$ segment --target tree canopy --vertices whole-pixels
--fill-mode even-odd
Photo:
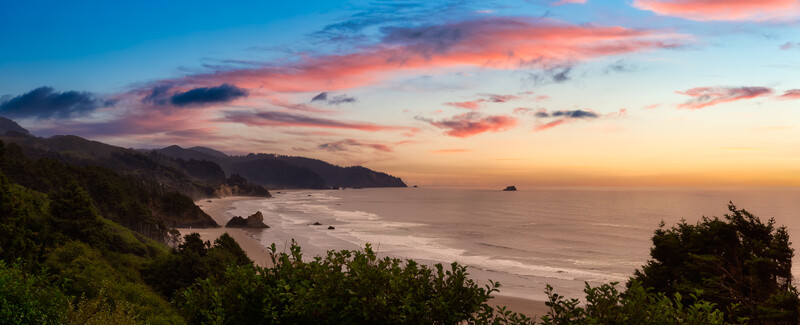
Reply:
[[[699,291],[699,297],[716,304],[727,313],[729,321],[744,317],[755,323],[786,323],[797,324],[800,305],[796,288],[793,286],[791,273],[793,250],[785,227],[776,227],[773,218],[764,223],[754,215],[729,203],[729,213],[721,219],[717,217],[704,217],[694,225],[683,221],[669,229],[662,223],[652,238],[651,260],[633,275],[644,286],[669,295],[679,293],[686,297]]]

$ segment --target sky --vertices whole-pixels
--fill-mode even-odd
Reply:
[[[576,0],[464,1],[271,1],[225,3],[214,1],[79,1],[3,1],[0,6],[0,115],[14,120],[38,136],[72,134],[124,147],[145,148],[208,146],[234,155],[258,152],[317,158],[343,166],[360,165],[401,177],[407,184],[481,187],[586,186],[800,186],[800,0]]]

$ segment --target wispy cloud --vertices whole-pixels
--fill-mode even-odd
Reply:
[[[475,110],[482,108],[483,103],[503,103],[520,99],[521,97],[517,95],[509,95],[487,94],[481,94],[484,98],[479,99],[470,101],[458,102],[447,102],[443,104],[445,105],[462,108],[466,109]]]
[[[604,73],[607,74],[614,72],[618,73],[633,72],[637,70],[636,66],[621,59],[610,64],[604,69]]]
[[[535,116],[542,119],[554,119],[547,122],[538,124],[534,130],[539,131],[547,130],[560,125],[578,120],[590,120],[600,118],[599,114],[590,110],[577,109],[575,110],[560,110],[549,112],[545,110],[539,110],[534,113]]]
[[[330,105],[339,105],[345,103],[354,103],[358,101],[355,97],[349,96],[344,94],[342,95],[329,96],[329,92],[322,92],[312,98],[311,103],[319,101],[326,103]]]
[[[452,148],[450,149],[443,149],[429,151],[432,153],[443,154],[462,153],[469,152],[473,151],[470,149],[456,148]]]
[[[445,134],[450,136],[464,138],[487,132],[501,132],[511,129],[517,125],[517,119],[511,116],[497,115],[486,116],[478,112],[469,112],[462,114],[456,115],[450,118],[440,120],[439,121],[421,117],[415,117],[419,120],[427,122],[436,127],[447,130]]]
[[[792,89],[784,92],[782,95],[778,96],[778,99],[785,100],[796,100],[800,99],[800,89]]]
[[[623,117],[627,115],[627,110],[623,109],[607,114],[601,114],[588,109],[560,110],[549,111],[543,108],[531,108],[519,107],[514,110],[514,114],[525,115],[531,115],[538,119],[534,131],[544,131],[568,123],[579,121],[586,121],[607,118]]]
[[[251,126],[303,127],[323,128],[340,129],[348,129],[372,132],[381,131],[395,131],[416,132],[417,129],[408,127],[390,126],[360,122],[350,122],[314,117],[291,113],[271,111],[252,112],[238,111],[229,111],[221,121],[239,123]]]
[[[661,104],[650,104],[652,105],[648,105],[642,108],[645,109],[650,110],[655,109],[661,106]]]
[[[357,11],[351,15],[340,18],[337,22],[327,25],[321,30],[310,35],[321,42],[340,44],[362,44],[370,41],[370,31],[385,26],[413,21],[419,24],[437,23],[444,16],[454,18],[468,16],[474,14],[473,1],[462,0],[425,1],[405,0],[403,1],[376,1],[370,2],[368,7]]]
[[[595,25],[575,25],[547,18],[489,17],[446,24],[415,27],[387,27],[382,29],[383,36],[378,44],[361,47],[359,51],[340,55],[305,56],[299,62],[256,68],[222,70],[203,74],[198,74],[169,81],[173,83],[202,85],[228,83],[263,92],[307,92],[325,89],[329,91],[351,88],[374,83],[392,76],[395,72],[418,69],[431,69],[464,66],[516,69],[522,67],[547,69],[555,82],[568,79],[569,68],[564,65],[606,56],[678,47],[686,43],[688,37],[663,30],[630,29],[621,27],[607,27]]]
[[[586,0],[560,0],[552,4],[555,6],[558,6],[568,4],[585,4],[586,2]]]
[[[782,50],[785,50],[800,49],[800,42],[787,42],[778,47]]]
[[[359,140],[351,139],[346,139],[338,141],[320,144],[317,148],[324,150],[337,152],[338,151],[349,151],[353,148],[361,148],[365,147],[384,152],[391,152],[394,150],[392,148],[385,144],[365,142]]]
[[[683,91],[676,91],[676,93],[692,97],[693,98],[682,104],[678,105],[679,108],[692,109],[699,109],[723,103],[766,96],[772,94],[773,90],[765,87],[697,87]]]
[[[651,11],[659,15],[670,16],[699,21],[765,21],[779,19],[792,19],[800,17],[800,3],[796,0],[762,0],[754,1],[740,0],[736,1],[718,0],[634,0],[632,5],[638,9]]]

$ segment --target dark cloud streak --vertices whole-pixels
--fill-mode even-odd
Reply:
[[[346,103],[354,103],[358,101],[355,97],[350,96],[343,94],[344,95],[329,96],[329,92],[323,92],[311,98],[311,102],[321,101],[329,105],[338,105]]]
[[[316,101],[326,101],[328,93],[327,92],[323,92],[313,97],[311,100],[312,103]]]
[[[223,84],[216,87],[209,87],[197,88],[184,92],[178,92],[172,95],[170,102],[176,106],[199,106],[218,103],[226,103],[242,97],[246,97],[248,94],[247,90],[235,86],[230,84]]]
[[[9,99],[0,103],[0,114],[12,118],[36,118],[41,119],[52,118],[63,119],[85,115],[99,108],[113,106],[115,101],[102,99],[95,95],[89,92],[68,91],[66,92],[55,92],[53,88],[44,86],[35,89],[27,93]]]
[[[383,131],[402,130],[414,132],[417,130],[411,128],[380,125],[368,123],[356,122],[346,122],[329,119],[312,117],[303,115],[282,112],[268,111],[262,112],[228,112],[222,121],[239,123],[251,126],[317,127],[318,128],[349,129],[374,132],[377,131]]]

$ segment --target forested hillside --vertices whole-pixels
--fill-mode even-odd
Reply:
[[[331,164],[324,161],[310,158],[261,153],[238,156],[230,156],[210,148],[196,147],[187,149],[175,145],[157,150],[161,154],[185,160],[191,159],[212,161],[218,164],[229,174],[239,174],[255,183],[272,188],[307,188],[368,187],[406,187],[405,183],[399,178],[360,166],[342,167]]]

